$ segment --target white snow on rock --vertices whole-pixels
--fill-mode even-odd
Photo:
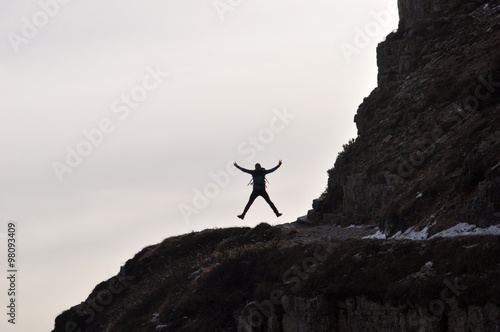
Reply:
[[[385,239],[388,237],[381,231],[379,230],[374,234],[363,237],[363,239]]]
[[[415,230],[415,227],[411,227],[403,233],[399,232],[392,236],[391,239],[402,239],[419,240],[423,240],[427,239],[429,226],[426,226],[424,229],[420,230]]]
[[[388,238],[386,234],[379,230],[374,234],[362,238],[365,239],[385,239],[408,240],[424,240],[442,237],[474,236],[483,235],[500,235],[500,225],[496,225],[485,228],[478,228],[477,226],[466,223],[460,223],[446,230],[440,232],[428,238],[429,225],[418,231],[415,226],[407,229],[404,233],[400,231]]]
[[[442,237],[470,236],[473,235],[500,235],[500,225],[496,225],[485,228],[479,228],[475,225],[471,225],[467,223],[460,223],[448,229],[438,233],[432,236],[431,238]]]

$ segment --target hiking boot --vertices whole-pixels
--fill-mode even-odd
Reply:
[[[282,213],[278,213],[280,212],[276,213],[277,218],[278,217],[282,216]]]
[[[243,220],[245,216],[244,214],[240,214],[242,215],[238,215],[237,217]]]

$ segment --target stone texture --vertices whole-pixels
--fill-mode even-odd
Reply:
[[[500,173],[498,154],[500,143],[498,139],[500,120],[500,7],[485,0],[456,1],[434,0],[399,0],[400,26],[398,31],[390,34],[377,48],[378,86],[360,105],[354,120],[358,129],[358,137],[345,146],[329,173],[327,190],[314,204],[307,217],[308,224],[335,223],[340,225],[353,224],[377,224],[387,232],[392,233],[417,225],[434,225],[435,218],[441,221],[431,232],[436,232],[460,222],[468,222],[483,227],[500,223],[499,177]]]
[[[500,331],[500,321],[499,308],[490,302],[483,306],[470,306],[466,309],[456,306],[450,306],[438,300],[431,301],[427,307],[415,307],[411,308],[406,305],[395,306],[371,301],[362,296],[353,297],[337,303],[334,307],[328,305],[325,296],[319,296],[312,298],[308,298],[293,296],[284,296],[283,301],[283,315],[281,319],[274,315],[268,319],[274,323],[264,329],[258,326],[240,331],[251,332],[263,331],[272,332],[303,332],[312,331],[319,332],[326,331],[351,332],[355,331],[400,332],[457,332],[468,331],[487,332]]]

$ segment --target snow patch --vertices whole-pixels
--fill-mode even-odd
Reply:
[[[169,324],[162,324],[160,320],[160,313],[156,312],[157,313],[154,313],[152,317],[149,321],[150,322],[155,325],[156,325],[155,329],[158,330],[169,326]]]
[[[429,225],[425,227],[425,228],[419,231],[414,230],[417,227],[411,227],[403,233],[402,234],[399,232],[392,236],[391,239],[399,239],[420,240],[426,240],[428,236]]]
[[[149,321],[150,322],[154,324],[156,324],[160,323],[160,315],[157,311],[156,313],[154,313],[152,317]]]
[[[156,326],[156,328],[154,329],[159,330],[169,326],[169,324],[164,324],[166,325],[160,325]]]
[[[347,227],[348,229],[353,228],[365,228],[365,225],[355,225],[353,224]]]
[[[487,228],[479,228],[475,225],[473,225],[466,223],[460,223],[446,230],[440,232],[434,235],[429,238],[430,239],[441,237],[445,238],[461,236],[467,236],[490,235],[500,235],[500,225],[491,226]],[[428,239],[428,234],[429,226],[426,226],[425,228],[419,231],[416,231],[414,226],[410,228],[402,234],[399,232],[390,238],[392,239],[401,239],[420,240],[424,240]]]
[[[363,237],[363,239],[385,239],[387,238],[386,234],[385,234],[379,230],[374,234]]]
[[[485,228],[478,228],[477,226],[466,223],[460,223],[446,230],[440,232],[430,237],[428,236],[429,228],[436,224],[434,223],[418,231],[415,226],[408,228],[405,232],[399,231],[389,238],[386,234],[379,230],[374,234],[363,237],[363,239],[383,239],[406,240],[416,240],[416,241],[436,238],[440,237],[445,238],[463,236],[495,235],[500,235],[500,225],[496,225]]]
[[[479,228],[475,225],[473,225],[466,223],[460,223],[448,229],[438,233],[432,236],[431,238],[442,237],[453,237],[462,236],[483,235],[500,235],[500,225],[496,225],[485,228]]]

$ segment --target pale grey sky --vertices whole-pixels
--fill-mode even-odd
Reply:
[[[17,331],[51,330],[56,314],[84,300],[97,283],[117,273],[120,266],[142,248],[174,235],[215,227],[252,226],[264,221],[273,224],[290,222],[305,214],[327,185],[327,174],[343,144],[357,135],[353,118],[358,106],[376,85],[376,46],[398,23],[395,0],[364,0],[355,2],[274,0],[158,1],[107,0],[101,1],[51,0],[0,3],[0,78],[1,104],[0,127],[2,159],[0,213],[1,268],[6,271],[5,236],[10,219],[18,223],[19,281]],[[283,216],[278,220],[263,200],[258,198],[243,221],[237,218],[250,196],[249,177],[231,167],[233,160],[250,169],[257,162],[270,169],[282,158],[284,166],[268,176],[268,192]],[[0,303],[8,303],[6,280],[0,281]],[[0,323],[1,330],[14,331],[4,316]]]

